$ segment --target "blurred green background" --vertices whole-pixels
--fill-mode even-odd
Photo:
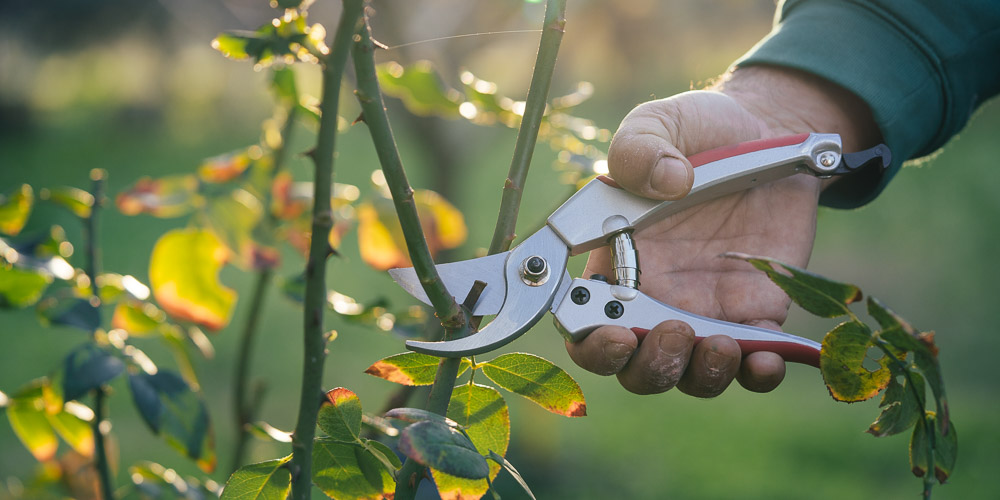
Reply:
[[[86,186],[89,168],[108,169],[110,194],[120,192],[141,176],[193,171],[201,159],[255,143],[272,106],[265,73],[223,58],[208,43],[222,29],[253,29],[275,15],[263,0],[59,1],[40,3],[15,1],[0,3],[0,192],[26,181],[37,188],[61,185]],[[816,369],[790,365],[787,381],[771,395],[754,395],[735,387],[714,400],[698,400],[673,392],[644,398],[623,391],[615,381],[576,369],[548,320],[504,350],[538,353],[568,370],[585,390],[589,417],[572,420],[554,416],[519,398],[509,397],[513,428],[509,456],[540,498],[914,498],[921,488],[907,466],[907,436],[876,439],[862,432],[878,413],[876,401],[848,406],[831,400]],[[933,159],[905,169],[878,200],[857,211],[822,210],[811,270],[862,286],[923,330],[935,330],[960,443],[958,465],[950,483],[935,489],[935,499],[995,498],[1000,488],[1000,435],[996,361],[1000,267],[994,262],[998,243],[1000,103],[993,101],[978,112],[964,132]],[[703,85],[769,31],[774,5],[770,0],[656,1],[601,2],[572,0],[551,94],[568,94],[580,80],[594,83],[597,92],[576,112],[611,130],[635,104]],[[513,0],[468,2],[376,0],[375,36],[391,48],[378,54],[379,61],[431,60],[454,87],[461,67],[498,84],[501,92],[523,100],[537,44],[537,33],[482,35],[393,48],[397,45],[448,35],[538,28],[542,6]],[[466,214],[469,242],[445,258],[466,258],[488,245],[516,132],[410,115],[394,100],[389,109],[413,186],[440,190]],[[262,418],[281,429],[292,428],[297,409],[301,324],[299,308],[273,289],[269,295],[252,370],[269,384]],[[0,390],[9,392],[52,369],[84,336],[75,330],[40,327],[31,310],[0,315]],[[342,324],[328,315],[327,324],[341,333],[331,345],[323,386],[347,386],[359,394],[368,411],[376,411],[396,386],[361,372],[377,359],[404,350],[399,337]],[[230,389],[237,333],[246,314],[252,277],[229,267],[221,280],[242,293],[231,327],[213,335],[218,357],[199,364],[220,454],[219,482],[226,480],[233,437]],[[148,254],[159,235],[184,221],[124,216],[111,209],[104,213],[104,268],[147,281]],[[134,411],[124,386],[116,386],[110,409],[120,450],[119,483],[128,465],[145,458],[191,474],[195,467],[150,434]],[[401,305],[413,303],[382,274],[362,266],[353,232],[330,267],[329,287],[365,300],[384,295]],[[530,234],[570,192],[550,166],[556,155],[542,144],[536,152],[521,211],[519,234]],[[377,161],[363,125],[342,133],[336,180],[365,187]],[[0,428],[0,479],[29,476],[36,465],[4,420]],[[27,230],[62,224],[72,241],[79,241],[79,226],[69,215],[39,206]],[[831,325],[794,310],[785,329],[818,339]],[[311,21],[335,26],[340,3],[321,0],[311,8]],[[265,460],[288,453],[285,447],[256,442],[252,457]],[[287,251],[281,273],[288,277],[301,270],[301,259]],[[498,483],[505,498],[521,498],[509,476]],[[316,68],[300,68],[308,90],[316,93]],[[308,164],[297,156],[292,167],[300,179],[308,178]],[[292,148],[304,152],[313,140],[305,129]],[[157,362],[170,357],[152,343],[147,351]],[[342,115],[352,117],[357,107],[349,101]]]

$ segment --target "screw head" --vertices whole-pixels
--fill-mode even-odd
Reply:
[[[588,290],[580,285],[572,290],[570,295],[571,299],[575,304],[582,305],[586,304],[590,298],[590,294]]]
[[[624,307],[622,303],[618,301],[609,301],[605,306],[604,310],[607,317],[611,319],[618,319],[623,315],[624,311]]]
[[[831,167],[835,164],[837,157],[835,153],[827,151],[820,154],[818,158],[819,163],[824,167]]]
[[[540,275],[545,272],[546,264],[545,260],[538,256],[530,256],[525,262],[525,269],[528,274],[535,275]]]

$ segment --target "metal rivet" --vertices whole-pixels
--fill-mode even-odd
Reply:
[[[528,273],[534,275],[541,275],[545,270],[546,264],[545,260],[537,256],[533,256],[528,258],[525,264],[525,268]]]
[[[604,309],[606,314],[608,318],[613,319],[618,319],[623,315],[624,311],[624,307],[621,302],[615,301],[611,301],[606,304]]]
[[[827,151],[820,154],[818,158],[820,164],[824,167],[831,167],[835,164],[837,157],[835,153]]]
[[[575,303],[579,305],[583,305],[587,303],[590,299],[590,295],[589,290],[583,287],[575,287],[571,292],[571,300]]]

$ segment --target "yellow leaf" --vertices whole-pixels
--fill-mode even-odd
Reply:
[[[8,196],[0,195],[0,232],[12,235],[18,234],[24,226],[29,216],[34,199],[33,189],[27,184],[23,184]]]
[[[369,265],[379,270],[385,270],[396,267],[405,267],[409,265],[409,260],[403,249],[403,245],[394,238],[391,230],[381,219],[374,205],[370,202],[364,202],[358,208],[359,227],[358,234],[361,257]]]
[[[218,282],[218,272],[229,257],[229,251],[212,232],[206,230],[186,229],[171,231],[163,235],[155,245],[150,264],[150,279],[154,296],[167,313],[177,318],[194,322],[216,331],[229,323],[236,298],[236,292]]]
[[[429,241],[433,240],[437,243],[435,251],[441,249],[450,249],[461,245],[467,239],[467,230],[462,213],[436,192],[428,190],[418,190],[414,192],[414,197],[422,224]]]

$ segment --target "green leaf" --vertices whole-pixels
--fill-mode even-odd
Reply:
[[[820,370],[832,397],[838,401],[855,402],[870,399],[889,384],[891,377],[890,369],[884,365],[888,362],[883,359],[881,368],[870,372],[863,364],[869,349],[874,346],[871,332],[865,324],[850,320],[837,326],[824,336],[820,357]]]
[[[922,477],[927,473],[929,449],[933,446],[934,473],[939,482],[943,484],[951,474],[955,465],[957,454],[957,433],[953,425],[949,426],[947,434],[942,433],[941,426],[937,424],[935,412],[926,411],[927,426],[922,423],[915,426],[910,443],[910,463],[913,474],[918,477]],[[933,442],[928,437],[927,428],[928,426],[935,430]]]
[[[199,186],[198,179],[193,175],[184,175],[180,176],[171,176],[155,179],[147,177],[140,178],[133,186],[116,197],[116,206],[124,215],[136,215],[143,213],[162,218],[168,218],[177,217],[189,213],[202,200],[197,192]]]
[[[282,99],[294,103],[298,103],[299,99],[299,95],[296,82],[296,76],[295,72],[291,66],[285,66],[272,69],[272,78],[271,80],[272,88],[277,96]]]
[[[349,444],[330,438],[319,438],[314,441],[313,454],[313,483],[328,496],[339,499],[358,499],[381,498],[392,494],[395,488],[395,481],[379,460],[360,444]]]
[[[98,307],[99,301],[91,298],[67,297],[61,298],[51,297],[38,304],[37,311],[41,318],[46,322],[53,325],[62,325],[75,327],[87,332],[92,332],[100,326],[101,319]]]
[[[500,387],[525,397],[551,412],[570,417],[586,416],[586,403],[581,389],[572,377],[562,369],[545,359],[531,354],[523,353],[512,353],[502,355],[481,365],[484,374]]]
[[[533,500],[535,500],[535,496],[523,478],[514,466],[502,456],[496,453],[491,450],[489,454],[489,458],[500,465],[511,474],[516,481],[529,496]]]
[[[253,239],[253,232],[262,219],[264,208],[259,199],[245,190],[238,189],[233,191],[227,196],[214,198],[210,200],[204,213],[207,224],[219,238],[230,249],[230,255],[234,257],[234,263],[245,269],[260,269],[275,267],[279,260],[276,250],[264,246]]]
[[[304,61],[317,62],[314,53],[325,53],[329,50],[324,44],[325,29],[320,25],[306,26],[305,12],[296,10],[286,10],[284,15],[261,27],[255,31],[232,31],[220,34],[211,42],[211,46],[222,53],[225,57],[238,60],[253,59],[260,68],[277,62],[292,63],[297,59]]]
[[[282,458],[244,466],[235,471],[229,478],[221,496],[221,500],[285,500],[291,489],[291,473],[285,466],[293,457],[290,455]]]
[[[935,398],[937,413],[937,422],[942,426],[942,430],[946,433],[950,420],[950,413],[945,392],[944,382],[937,356],[938,350],[934,342],[934,332],[920,332],[876,299],[868,298],[868,312],[879,324],[883,329],[875,334],[887,342],[895,349],[903,351],[910,351],[914,353],[914,363],[923,374]]]
[[[215,331],[229,323],[236,299],[236,292],[220,284],[217,275],[230,253],[212,232],[205,230],[185,229],[169,231],[156,242],[150,261],[150,282],[157,301],[170,315],[183,320],[192,321]]]
[[[496,389],[487,386],[466,384],[455,388],[449,405],[448,416],[465,429],[480,455],[486,455],[492,451],[505,455],[509,443],[510,431],[510,419],[508,407],[501,394]],[[486,479],[465,479],[437,470],[431,470],[440,493],[444,497],[480,497],[490,488]],[[489,478],[495,478],[500,470],[500,465],[489,464]]]
[[[283,431],[272,426],[266,422],[260,421],[248,424],[247,425],[247,430],[255,437],[262,440],[275,442],[288,443],[292,442],[292,433],[287,431]]]
[[[440,358],[416,352],[407,352],[390,356],[378,361],[365,370],[365,373],[399,384],[413,386],[429,385],[433,383],[440,362]],[[460,375],[471,366],[471,363],[463,357],[458,374]]]
[[[203,482],[191,477],[182,478],[174,469],[168,469],[157,463],[142,461],[128,468],[130,478],[141,499],[178,499],[201,500],[212,498],[218,498],[220,494],[220,488],[214,481],[208,480]]]
[[[747,261],[759,270],[765,272],[770,279],[787,293],[794,302],[807,311],[815,315],[828,318],[833,318],[849,314],[848,305],[862,299],[861,289],[853,285],[836,282],[823,277],[770,258],[752,256],[745,254],[731,252],[723,256]],[[787,273],[781,272],[776,266]]]
[[[409,425],[402,431],[399,446],[400,451],[420,464],[457,477],[469,479],[483,479],[489,475],[490,469],[485,459],[477,450],[474,444],[461,432],[453,428],[434,421],[424,421]]]
[[[396,62],[390,62],[378,65],[376,69],[377,75],[382,91],[387,95],[401,99],[407,109],[412,113],[423,116],[430,115],[452,118],[459,117],[459,107],[462,101],[462,96],[458,91],[445,86],[429,61],[419,61],[405,68]]]
[[[329,436],[334,439],[344,441],[358,441],[360,436],[362,417],[362,406],[360,400],[356,394],[345,388],[336,388],[327,392],[326,397],[330,404],[324,404],[320,409],[318,420],[319,427]]]
[[[125,297],[141,301],[148,299],[150,294],[150,289],[132,275],[122,275],[114,273],[104,273],[97,276],[98,293],[100,300],[104,303],[114,303]]]
[[[78,453],[86,457],[92,457],[94,450],[94,439],[92,423],[95,415],[90,408],[74,401],[67,401],[62,411],[54,414],[48,413],[49,422],[60,437]]]
[[[66,401],[77,399],[94,389],[106,384],[122,373],[125,369],[125,365],[121,360],[92,342],[88,342],[75,349],[65,358],[63,368],[64,372],[63,381],[63,396]]]
[[[902,375],[895,372],[899,369],[889,366],[893,373],[879,406],[883,408],[881,413],[875,422],[871,424],[867,432],[877,437],[882,437],[897,434],[906,430],[913,426],[924,412],[923,396],[925,389],[924,378],[918,372],[910,371],[902,384],[896,380]]]
[[[7,415],[14,433],[34,457],[38,461],[43,462],[54,458],[58,447],[58,442],[55,432],[49,420],[43,390],[43,380],[38,380],[31,383],[10,398],[6,410]]]
[[[207,472],[211,472],[215,466],[214,445],[207,410],[202,400],[179,375],[169,371],[161,370],[154,374],[140,373],[129,375],[129,383],[135,405],[146,423],[155,434],[163,436],[168,443],[180,452],[197,461],[199,466]]]
[[[459,424],[451,419],[426,410],[415,408],[395,408],[385,413],[385,418],[392,418],[413,423],[424,421],[434,421],[451,427],[460,428]]]
[[[0,262],[0,308],[21,308],[29,306],[37,302],[45,290],[52,281],[52,277],[48,274],[26,269],[5,266]]]
[[[387,468],[391,468],[391,473],[394,477],[398,469],[402,467],[402,462],[389,446],[377,440],[365,440],[365,445],[372,454],[384,464]]]
[[[23,184],[11,193],[6,195],[0,195],[0,232],[10,235],[16,235],[22,230],[28,219],[32,206],[34,200],[33,191],[29,184]]]
[[[92,194],[84,190],[73,187],[57,187],[53,188],[42,189],[39,194],[40,199],[47,200],[62,206],[80,218],[89,218],[94,204],[94,198]]]
[[[112,327],[125,330],[132,336],[141,337],[158,330],[166,319],[166,314],[161,310],[151,303],[128,299],[119,302],[115,307],[111,323]]]

